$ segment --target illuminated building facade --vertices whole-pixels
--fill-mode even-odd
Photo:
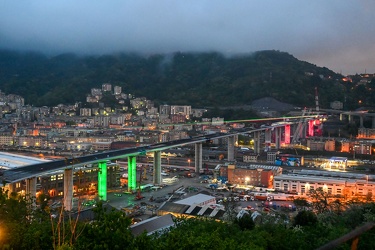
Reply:
[[[232,184],[257,186],[261,187],[272,188],[273,186],[273,179],[275,175],[282,173],[282,167],[264,165],[252,164],[248,165],[234,165],[222,166],[220,169],[220,175],[227,178],[228,182]]]
[[[98,191],[98,174],[99,169],[96,167],[86,167],[88,168],[75,169],[73,176],[73,191],[74,195],[95,195]],[[64,171],[57,171],[55,173],[38,177],[37,180],[37,195],[41,193],[45,193],[50,195],[50,197],[62,197],[64,194]],[[115,164],[108,164],[107,169],[107,175],[106,182],[108,188],[113,187],[118,187],[120,184],[118,169],[118,166]],[[25,190],[25,181],[15,184],[15,191],[21,193]]]
[[[311,190],[315,190],[319,188],[328,193],[334,195],[339,195],[346,198],[349,198],[353,196],[365,196],[375,194],[375,183],[373,178],[368,176],[362,176],[362,178],[353,179],[353,175],[351,178],[349,176],[340,178],[334,177],[310,175],[286,175],[281,175],[274,177],[274,188],[281,191],[288,192],[297,193],[302,195],[306,194]]]

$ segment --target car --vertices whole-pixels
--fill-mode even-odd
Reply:
[[[86,206],[96,206],[96,201],[94,200],[89,200],[81,203],[83,204],[81,205]]]

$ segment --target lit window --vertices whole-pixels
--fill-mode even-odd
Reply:
[[[49,178],[51,178],[51,181],[56,181],[56,175],[53,175]]]
[[[62,180],[63,178],[63,174],[59,174],[58,176],[58,180]]]

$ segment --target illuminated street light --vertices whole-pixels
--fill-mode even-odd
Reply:
[[[250,179],[251,178],[247,177],[245,179],[245,185],[248,185],[248,183]]]
[[[305,193],[307,194],[309,192],[310,188],[310,184],[308,183],[306,183],[305,186]]]

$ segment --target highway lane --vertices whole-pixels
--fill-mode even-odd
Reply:
[[[3,182],[18,182],[25,179],[39,176],[56,171],[76,167],[83,167],[88,164],[101,162],[109,160],[115,160],[131,156],[146,155],[147,152],[151,152],[163,150],[175,147],[178,147],[190,144],[201,143],[214,139],[228,137],[235,135],[266,130],[272,128],[272,126],[264,126],[263,128],[255,129],[250,129],[249,131],[245,131],[242,129],[228,133],[216,133],[183,139],[159,143],[146,146],[116,150],[72,158],[29,165],[2,171],[0,173]],[[275,127],[282,126],[276,123]]]
[[[45,174],[60,170],[67,169],[74,167],[83,167],[89,164],[101,162],[109,160],[115,160],[125,158],[129,156],[135,156],[144,155],[148,152],[160,151],[161,150],[202,142],[216,138],[220,138],[234,135],[232,134],[216,133],[208,135],[195,137],[160,143],[145,146],[109,151],[100,153],[61,160],[52,161],[23,166],[5,170],[0,173],[3,181],[8,182],[17,182],[28,178],[35,177]]]

